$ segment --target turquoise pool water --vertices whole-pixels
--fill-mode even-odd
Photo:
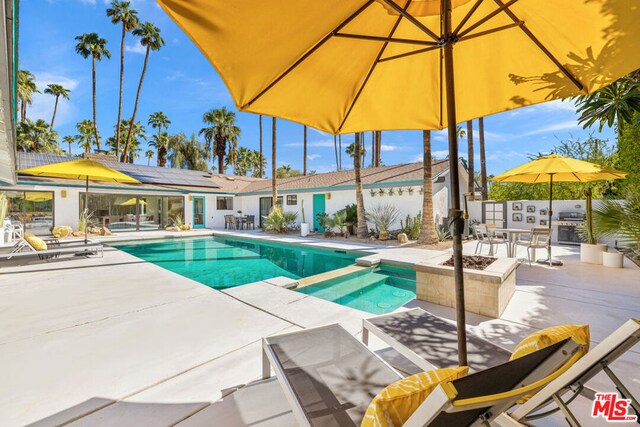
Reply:
[[[402,306],[416,297],[415,271],[387,266],[383,266],[377,269],[358,274],[350,275],[345,278],[337,278],[315,285],[300,289],[300,292],[374,314],[384,314],[392,311]]]
[[[216,237],[191,239],[174,239],[150,242],[141,242],[112,245],[119,249],[137,257],[216,289],[223,289],[279,276],[284,276],[296,279],[309,276],[352,265],[357,256],[343,253],[281,245],[266,244],[249,241]]]

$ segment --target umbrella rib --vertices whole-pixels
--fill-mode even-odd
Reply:
[[[292,64],[283,72],[254,97],[240,108],[241,110],[246,108],[252,104],[272,88],[316,51],[329,40],[339,31],[343,28],[359,15],[372,4],[375,0],[369,0],[358,9],[324,37],[309,50]]]
[[[413,16],[406,11],[406,6],[405,9],[402,8],[392,0],[381,0],[392,8],[403,17],[407,19],[411,23],[419,29],[424,32],[431,37],[434,41],[439,42],[441,41],[439,36],[438,36]]]
[[[477,0],[475,4],[474,5],[460,22],[453,32],[453,34],[458,34],[458,33],[461,29],[472,16],[473,15],[484,0]]]
[[[459,33],[454,33],[456,38],[461,38],[465,35],[477,28],[495,16],[504,11],[508,10],[508,8],[520,0],[510,0],[507,4],[499,3],[499,8],[493,11],[463,31]]]
[[[546,55],[573,84],[581,91],[584,89],[584,85],[563,65],[558,60],[539,40],[528,28],[525,23],[519,26],[519,27],[536,46]],[[522,21],[510,10],[504,7],[504,13],[508,15],[514,22],[518,22]],[[505,4],[500,0],[494,0],[497,5],[505,6]]]
[[[433,46],[431,47],[423,48],[416,50],[404,53],[391,56],[379,59],[378,63],[379,62],[384,62],[401,58],[431,51],[441,49],[441,46]]]
[[[388,42],[385,42],[381,48],[375,60],[371,66],[365,78],[359,88],[348,110],[338,128],[338,132],[340,132],[345,123],[359,98],[365,86],[377,65],[387,46],[388,46]],[[389,39],[393,36],[403,17],[402,13],[400,14],[393,26],[389,34]],[[412,1],[413,0],[408,0],[403,11],[408,8]]]
[[[524,21],[516,22],[502,26],[487,30],[472,34],[461,37],[457,42],[463,42],[471,39],[501,31],[524,25]]]
[[[360,34],[342,33],[337,33],[333,36],[340,38],[346,38],[363,40],[396,43],[418,45],[435,46],[439,45],[436,42],[420,40],[399,38],[373,36]]]

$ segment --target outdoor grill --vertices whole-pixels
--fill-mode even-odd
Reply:
[[[584,224],[586,220],[586,212],[582,211],[571,211],[569,212],[559,212],[559,219],[554,223],[557,225],[558,235],[557,240],[559,244],[572,245],[578,245],[583,242],[578,233],[578,227]]]

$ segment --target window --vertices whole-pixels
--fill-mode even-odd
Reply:
[[[297,205],[297,195],[287,195],[286,204],[289,205]]]
[[[224,197],[218,196],[217,199],[217,210],[233,210],[233,198],[231,197]]]
[[[19,222],[24,225],[25,230],[37,235],[46,235],[50,233],[50,229],[54,226],[54,196],[53,192],[43,192],[29,191],[25,192],[19,191],[5,191],[8,203],[6,217],[13,222]]]

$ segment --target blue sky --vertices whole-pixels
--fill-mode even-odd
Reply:
[[[97,32],[107,40],[113,58],[98,64],[98,126],[103,141],[112,134],[117,115],[119,63],[120,27],[113,25],[104,13],[110,2],[100,0],[22,0],[20,7],[20,68],[32,71],[41,90],[49,83],[60,83],[72,90],[70,101],[60,100],[55,126],[61,136],[76,133],[75,123],[91,117],[91,63],[75,53],[75,36],[88,32]],[[172,121],[169,131],[175,133],[182,131],[189,135],[202,127],[202,114],[209,109],[225,106],[235,110],[234,104],[222,81],[213,68],[190,40],[152,0],[133,0],[132,4],[142,20],[150,21],[160,28],[167,45],[158,52],[152,52],[138,110],[138,119],[145,123],[152,112],[163,111]],[[527,161],[527,154],[547,151],[561,140],[571,137],[585,138],[597,129],[585,131],[577,123],[573,105],[568,102],[555,101],[499,114],[485,118],[485,129],[488,173],[497,174]],[[386,165],[422,160],[422,134],[418,131],[383,132],[382,160]],[[130,117],[144,57],[143,47],[129,33],[126,45],[123,118]],[[297,169],[302,169],[302,126],[279,119],[278,128],[278,166],[288,164]],[[335,171],[335,159],[332,136],[315,130],[309,130],[308,169],[320,172]],[[242,131],[240,146],[258,149],[258,116],[247,113],[238,113],[238,123]],[[33,105],[27,113],[28,117],[50,120],[54,99],[51,95],[36,94]],[[433,133],[433,154],[439,157],[447,156],[446,131]],[[264,122],[265,156],[270,157],[271,121],[267,118]],[[606,128],[599,137],[614,140],[614,131]],[[466,139],[459,150],[466,157]],[[477,121],[474,125],[477,152]],[[343,143],[350,140],[353,136],[343,136]],[[135,161],[146,165],[145,157]],[[366,144],[370,144],[370,134],[366,135]],[[343,155],[344,166],[350,162]],[[73,147],[74,154],[83,150]]]

